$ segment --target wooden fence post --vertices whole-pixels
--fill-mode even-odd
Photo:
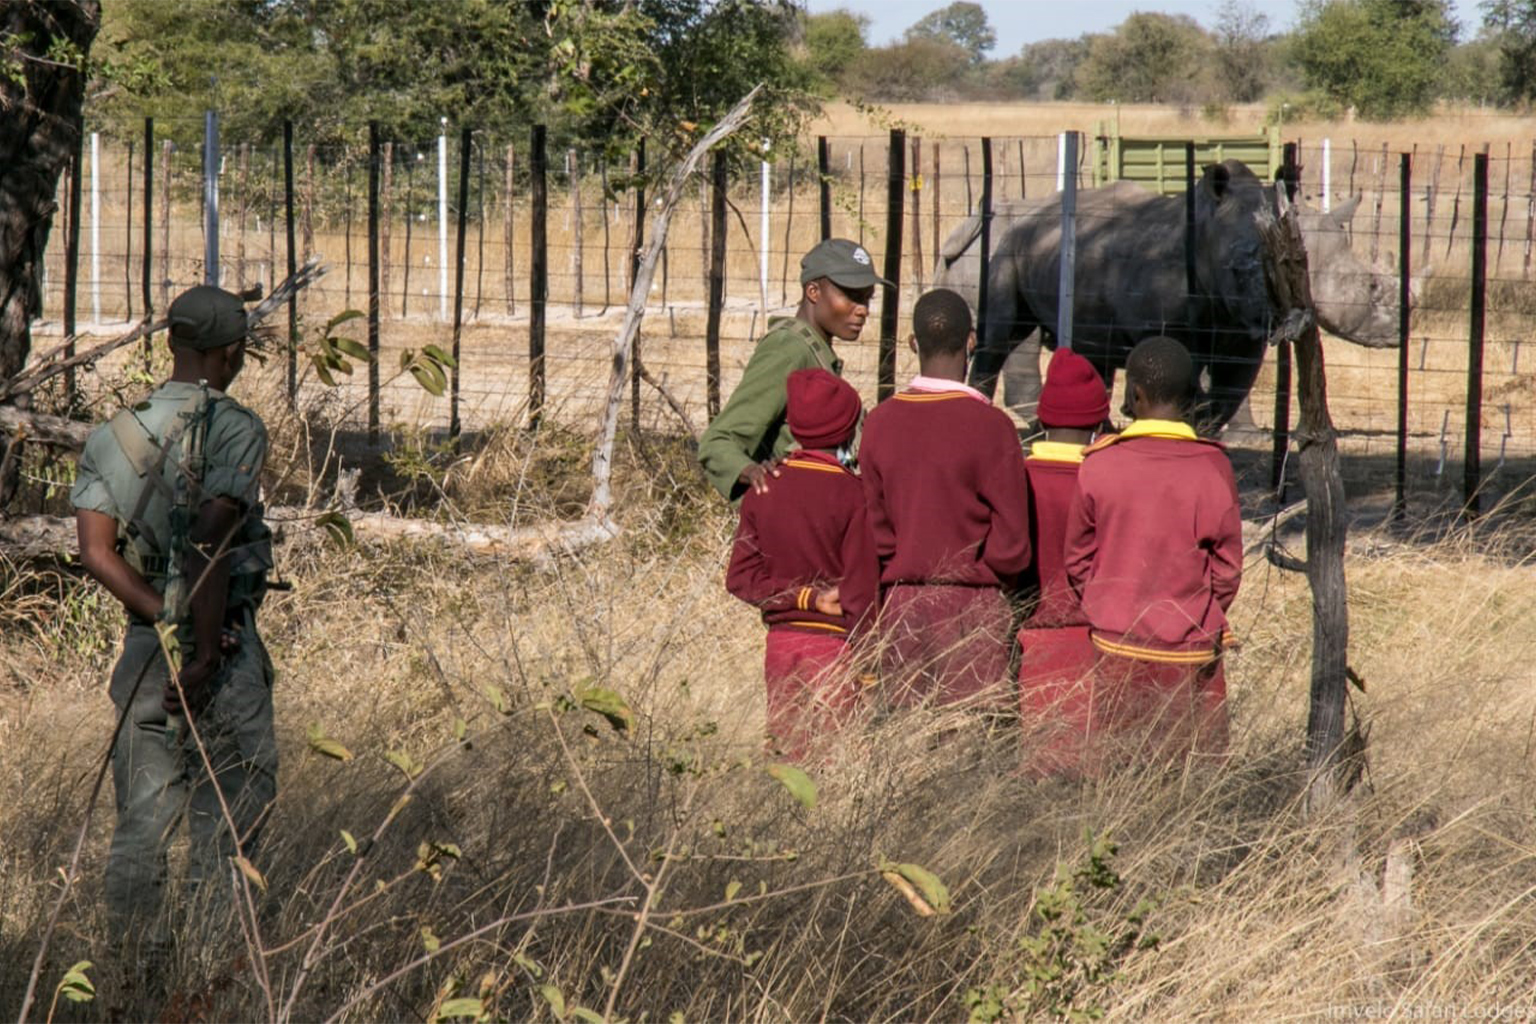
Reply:
[[[368,390],[368,429],[369,443],[375,445],[379,442],[380,415],[379,398],[380,309],[379,219],[380,185],[380,138],[379,121],[369,122],[368,147],[368,242],[369,254],[367,319],[368,323],[368,345],[370,354]]]
[[[914,271],[913,278],[919,295],[923,290],[925,277],[922,240],[921,201],[923,185],[922,177],[921,150],[922,143],[920,137],[913,137],[911,144],[911,173],[910,178],[911,204],[911,225]]]
[[[566,156],[571,222],[573,289],[572,305],[574,316],[579,319],[584,314],[584,213],[582,205],[580,163],[579,153],[573,148],[567,150]]]
[[[721,407],[720,329],[724,298],[726,247],[726,214],[728,179],[728,169],[724,153],[718,151],[713,154],[710,217],[710,248],[706,334],[707,410],[711,420],[718,415]]]
[[[1420,263],[1425,266],[1429,265],[1434,228],[1433,224],[1440,176],[1443,164],[1445,147],[1441,144],[1437,146],[1436,157],[1426,195],[1426,227]]]
[[[787,285],[792,241],[792,227],[794,223],[794,211],[796,176],[796,153],[792,147],[790,154],[788,174],[788,206],[784,224],[783,241],[783,250],[781,258],[781,305],[787,303],[788,297]]]
[[[172,142],[166,139],[161,146],[159,227],[160,237],[159,255],[160,271],[158,310],[167,310],[169,303],[170,275],[170,227]]]
[[[407,154],[406,164],[407,186],[405,201],[405,229],[403,265],[402,302],[402,317],[407,316],[410,294],[410,279],[412,267],[411,248],[414,219],[414,168],[417,162]],[[417,151],[416,156],[421,156]]]
[[[1487,264],[1487,212],[1488,158],[1487,153],[1477,153],[1474,158],[1474,203],[1469,330],[1464,467],[1464,518],[1475,518],[1480,511],[1481,461],[1480,456]]]
[[[861,139],[859,150],[858,193],[858,241],[860,245],[864,245],[865,205],[865,168],[864,164],[865,148]]]
[[[1387,161],[1387,143],[1383,143],[1381,153],[1377,162],[1375,184],[1375,198],[1371,234],[1370,263],[1375,267],[1379,254],[1379,246],[1385,189],[1385,180]],[[1399,195],[1400,205],[1405,209],[1411,209],[1411,196],[1404,193]]]
[[[992,139],[984,136],[980,141],[982,169],[981,198],[979,211],[980,225],[980,243],[976,331],[979,349],[985,347],[988,340],[989,325],[988,321],[992,206]],[[970,193],[969,150],[966,146],[966,159],[967,210],[970,210]],[[989,387],[996,389],[996,373],[989,382],[978,380],[977,384],[985,390]],[[1001,366],[1000,360],[997,366],[1000,372]]]
[[[1270,487],[1278,506],[1285,503],[1285,463],[1289,448],[1292,380],[1292,353],[1290,344],[1279,344],[1276,349],[1276,377]],[[1283,151],[1283,183],[1288,201],[1294,201],[1299,181],[1298,151],[1295,143],[1285,143]]]
[[[382,143],[380,195],[380,267],[381,291],[386,303],[392,294],[392,250],[393,194],[392,183],[394,156],[394,142],[386,140]],[[408,232],[410,212],[407,208],[406,215]]]
[[[246,285],[246,260],[247,254],[246,233],[249,208],[249,174],[250,148],[248,143],[240,143],[237,152],[237,181],[238,199],[236,207],[236,247],[235,270],[235,291],[242,291]],[[285,122],[285,156],[291,165],[291,129],[287,127],[290,122]]]
[[[545,323],[547,292],[547,182],[546,127],[541,124],[532,126],[530,142],[531,226],[530,247],[529,406],[529,428],[536,431],[540,426],[545,397]]]
[[[636,171],[633,235],[628,262],[631,293],[638,278],[641,252],[644,246],[644,232],[646,201],[643,177],[645,170],[645,140],[641,137],[634,153],[634,159]],[[633,344],[631,372],[631,428],[638,433],[640,428],[641,408],[640,394],[643,369],[641,354],[641,334],[637,328]],[[647,295],[643,301],[649,301]]]
[[[905,162],[905,137],[902,129],[892,129],[889,138],[888,160],[886,244],[883,275],[891,284],[885,288],[882,299],[877,381],[877,401],[882,401],[895,393],[896,345],[899,311],[899,291],[902,255],[903,202],[906,185]]]
[[[316,144],[310,142],[306,147],[305,181],[303,190],[302,209],[302,252],[306,261],[314,252],[315,245],[314,240],[315,172]]]
[[[932,147],[932,197],[930,201],[932,228],[932,253],[935,260],[939,258],[941,250],[941,212],[942,200],[940,155],[943,143],[935,141]]]
[[[515,315],[515,292],[514,223],[514,182],[515,146],[509,143],[506,148],[504,176],[503,210],[504,278],[504,292],[507,316]]]
[[[1533,251],[1533,235],[1536,235],[1536,143],[1533,142],[1530,161],[1530,173],[1528,179],[1528,199],[1522,274],[1522,279],[1529,279],[1531,275]]]
[[[1512,158],[1512,142],[1506,140],[1506,155],[1504,159],[1504,166],[1503,185],[1501,195],[1501,209],[1499,222],[1497,251],[1495,259],[1495,276],[1497,276],[1505,245],[1505,235],[1508,215]]]

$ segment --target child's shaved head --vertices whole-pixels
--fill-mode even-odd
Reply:
[[[1133,348],[1126,362],[1127,388],[1139,387],[1147,400],[1154,403],[1185,407],[1194,393],[1194,367],[1188,351],[1178,340],[1164,336],[1155,336],[1143,340]]]
[[[913,329],[916,339],[919,356],[924,358],[944,354],[965,352],[973,327],[970,309],[962,298],[952,290],[940,288],[927,292],[918,299],[913,311]]]

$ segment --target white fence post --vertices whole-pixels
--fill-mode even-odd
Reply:
[[[761,165],[761,207],[760,230],[760,300],[765,318],[767,314],[767,287],[769,272],[770,197],[771,181],[771,167],[767,159],[770,147],[770,140],[763,139],[763,159]]]
[[[1322,142],[1321,194],[1321,209],[1325,214],[1331,210],[1331,138],[1324,138]]]
[[[444,132],[438,136],[438,209],[439,291],[439,316],[443,321],[448,318],[447,192],[447,142],[445,132],[447,120],[445,116],[439,120]]]
[[[1058,134],[1058,155],[1056,181],[1056,191],[1060,192],[1064,189],[1066,180],[1067,160],[1067,132]]]
[[[92,321],[98,325],[101,321],[100,229],[100,160],[99,133],[93,131],[90,136],[91,188],[90,219],[91,267]]]

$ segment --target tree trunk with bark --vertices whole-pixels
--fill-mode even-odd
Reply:
[[[81,68],[100,24],[99,0],[50,3],[39,0],[8,0],[0,6],[0,129],[0,380],[7,380],[22,370],[30,351],[30,325],[42,310],[41,280],[44,254],[55,212],[58,179],[78,143],[85,77]],[[11,470],[0,476],[0,510],[6,506],[15,490],[16,453],[8,452],[0,462]]]
[[[1265,242],[1266,276],[1274,309],[1283,317],[1278,343],[1294,345],[1301,419],[1292,435],[1299,447],[1300,474],[1307,499],[1306,526],[1307,555],[1304,566],[1313,598],[1313,647],[1306,748],[1310,778],[1307,805],[1310,812],[1324,809],[1347,789],[1351,757],[1346,739],[1349,628],[1344,560],[1347,527],[1345,498],[1335,430],[1328,407],[1323,353],[1309,283],[1307,258],[1295,209],[1286,202],[1282,189],[1275,189],[1281,207],[1278,218],[1266,210],[1258,219]]]

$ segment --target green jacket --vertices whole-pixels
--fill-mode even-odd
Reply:
[[[736,502],[745,492],[745,486],[739,483],[739,475],[745,466],[787,453],[794,445],[786,420],[786,382],[789,374],[797,369],[824,368],[840,376],[843,365],[824,336],[813,325],[796,317],[775,317],[769,319],[769,329],[756,346],[741,379],[717,417],[708,426],[699,442],[698,458],[711,485],[725,497]]]
[[[92,432],[81,455],[70,497],[73,507],[107,514],[117,520],[124,557],[158,590],[164,591],[168,548],[172,534],[172,500],[192,418],[203,403],[204,387],[194,384],[169,380],[136,407],[124,410]],[[268,434],[260,418],[231,397],[210,387],[202,448],[201,500],[221,496],[235,499],[247,513],[232,543],[230,607],[259,604],[272,563],[271,544],[260,501],[259,477],[268,452]],[[169,436],[168,459],[159,460],[161,446]]]

